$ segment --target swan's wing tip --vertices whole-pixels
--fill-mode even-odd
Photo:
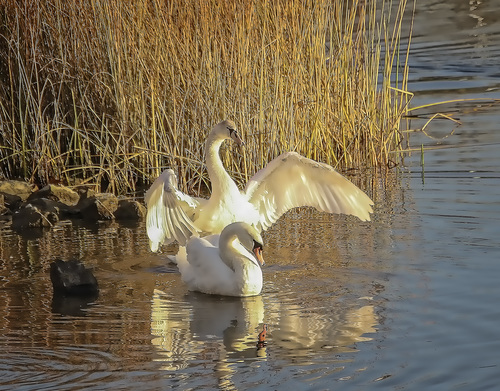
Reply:
[[[250,200],[260,212],[261,218],[259,222],[261,229],[266,230],[286,211],[296,207],[309,206],[328,213],[336,213],[356,216],[362,221],[370,221],[374,203],[362,190],[328,164],[314,161],[295,152],[285,152],[271,161],[267,166],[255,174],[246,186],[246,193]]]
[[[151,251],[157,253],[159,249],[160,243],[155,241],[150,240],[149,243],[150,249]]]
[[[146,228],[149,239],[151,251],[156,252],[162,244],[168,244],[176,240],[183,246],[192,234],[198,232],[197,228],[186,213],[185,208],[188,212],[195,209],[199,203],[193,198],[179,191],[177,187],[177,177],[172,169],[166,169],[162,173],[154,182],[148,191],[146,192],[145,199],[147,207]]]

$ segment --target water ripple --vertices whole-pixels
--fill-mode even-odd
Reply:
[[[85,389],[85,384],[97,382],[106,378],[112,370],[119,367],[119,360],[109,353],[83,348],[62,347],[55,350],[43,348],[24,348],[20,350],[8,350],[3,352],[3,357],[0,357],[0,389],[8,389],[15,384],[16,390],[31,389],[35,386],[37,390],[47,389],[62,389],[70,384],[72,390]]]

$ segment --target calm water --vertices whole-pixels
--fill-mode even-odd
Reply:
[[[442,112],[454,112],[463,124],[455,129],[451,122],[437,119],[428,129],[428,136],[412,132],[411,145],[426,147],[423,168],[419,151],[407,156],[404,168],[385,178],[367,179],[360,183],[373,197],[376,205],[372,223],[363,223],[344,216],[329,216],[306,210],[289,214],[265,234],[267,263],[263,295],[247,299],[226,299],[188,293],[173,265],[167,264],[165,256],[149,253],[143,225],[126,227],[115,223],[92,227],[64,223],[38,237],[19,237],[5,227],[0,232],[0,389],[32,390],[177,389],[300,389],[495,390],[500,379],[500,339],[497,332],[500,321],[500,239],[499,235],[500,211],[500,142],[498,106],[485,102],[444,105]],[[411,90],[417,94],[412,105],[458,98],[500,98],[498,59],[500,55],[500,8],[489,3],[449,1],[419,3],[411,59]],[[54,301],[47,266],[56,258],[78,257],[94,268],[102,292],[95,302]],[[257,348],[258,334],[268,324],[267,346]],[[426,120],[412,120],[410,128],[420,127]]]

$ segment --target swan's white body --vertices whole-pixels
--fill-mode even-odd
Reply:
[[[177,187],[177,178],[173,170],[167,169],[155,181],[145,195],[148,210],[146,227],[152,251],[157,251],[161,244],[176,240],[183,246],[192,234],[199,233],[209,234],[220,233],[225,226],[236,221],[244,221],[254,226],[259,232],[268,228],[277,221],[279,217],[292,208],[303,206],[311,206],[324,212],[354,215],[364,221],[370,220],[373,202],[366,194],[327,164],[319,163],[293,152],[287,152],[273,159],[267,166],[256,173],[247,184],[244,191],[240,191],[225,169],[219,156],[219,148],[224,140],[231,138],[241,145],[242,142],[237,133],[233,122],[224,120],[213,128],[206,141],[206,160],[208,173],[212,184],[212,193],[209,200],[191,197],[179,191]]]
[[[262,256],[262,238],[256,229],[245,223],[237,222],[226,226],[220,235],[217,245],[203,238],[193,237],[188,240],[186,247],[181,247],[176,257],[176,261],[183,280],[188,286],[189,290],[212,294],[228,296],[252,296],[257,295],[261,292],[263,282],[261,266],[264,262]]]

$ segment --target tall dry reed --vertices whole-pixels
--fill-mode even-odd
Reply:
[[[389,166],[400,141],[399,122],[407,107],[407,52],[401,52],[401,26],[407,1],[288,0],[284,1],[188,0],[141,0],[130,2],[118,0],[55,0],[38,2],[5,0],[0,11],[0,177],[23,177],[42,184],[55,179],[68,183],[85,182],[107,191],[122,193],[134,191],[139,184],[148,184],[165,166],[177,167],[183,189],[198,190],[206,184],[203,153],[207,131],[222,119],[234,119],[248,144],[242,152],[234,155],[229,147],[222,150],[224,162],[236,179],[242,181],[282,151],[293,150],[341,169]]]

